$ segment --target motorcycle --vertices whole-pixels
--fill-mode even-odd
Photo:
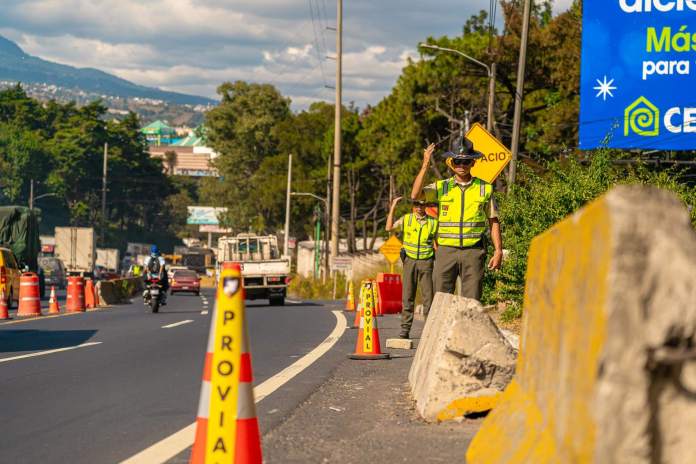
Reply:
[[[162,285],[159,278],[153,278],[155,277],[146,279],[146,288],[143,294],[143,299],[145,305],[150,307],[152,313],[157,313],[161,304],[162,304],[164,296],[164,292],[162,289]]]

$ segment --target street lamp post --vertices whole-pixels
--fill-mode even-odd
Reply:
[[[458,50],[429,44],[420,43],[418,47],[425,48],[457,54],[474,63],[484,68],[486,71],[489,81],[488,99],[487,120],[486,128],[490,132],[493,130],[494,120],[495,87],[496,73],[496,63],[492,63],[490,66]]]
[[[315,231],[315,278],[317,277],[320,260],[321,247],[320,240],[321,240],[320,223],[321,222],[320,215],[317,215],[317,228]],[[291,192],[290,195],[293,196],[304,196],[311,197],[320,201],[323,203],[324,207],[325,216],[328,216],[329,206],[328,199],[312,193],[304,192]],[[328,226],[330,225],[326,224],[328,234]],[[315,215],[318,213],[315,211]]]

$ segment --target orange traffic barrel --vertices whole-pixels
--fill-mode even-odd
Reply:
[[[28,317],[41,316],[41,307],[39,285],[39,276],[35,273],[28,272],[21,275],[20,282],[19,304],[18,309],[17,316],[22,317]]]
[[[92,279],[87,278],[85,284],[85,297],[84,295],[85,308],[89,309],[93,309],[97,307],[96,300],[95,296],[96,296],[94,283],[93,283]]]
[[[84,289],[84,279],[80,276],[69,276],[67,284],[67,295],[66,312],[85,312]]]

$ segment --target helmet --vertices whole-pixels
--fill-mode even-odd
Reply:
[[[443,156],[447,159],[453,158],[454,159],[471,159],[475,160],[484,156],[481,152],[475,150],[472,142],[466,137],[462,137],[462,138],[459,142],[455,144],[453,151],[446,152]]]
[[[158,245],[152,245],[150,249],[151,255],[159,255],[159,250],[157,246]]]

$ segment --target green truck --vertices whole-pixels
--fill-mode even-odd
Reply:
[[[0,247],[9,248],[13,253],[21,269],[27,269],[38,274],[40,278],[41,290],[41,295],[44,296],[43,273],[38,265],[38,256],[41,248],[39,236],[40,210],[19,206],[1,206],[0,211]]]

